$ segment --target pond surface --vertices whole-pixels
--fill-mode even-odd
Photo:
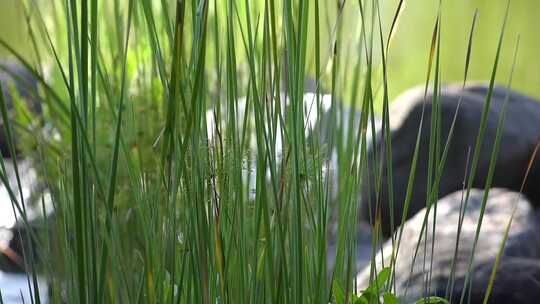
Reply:
[[[0,271],[0,291],[2,298],[4,304],[32,303],[32,297],[31,292],[33,288],[29,289],[29,281],[31,278],[24,274],[6,273]],[[47,288],[47,282],[42,278],[38,278],[38,287],[41,303],[48,303]]]

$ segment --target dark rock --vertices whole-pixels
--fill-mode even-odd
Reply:
[[[491,155],[494,145],[498,122],[506,96],[510,94],[499,152],[492,186],[506,188],[518,191],[521,185],[528,162],[540,135],[540,102],[516,92],[495,86],[487,119],[487,126],[483,143],[481,147],[477,171],[473,184],[473,188],[484,188]],[[460,96],[463,98],[456,122],[453,139],[450,144],[448,156],[442,177],[438,194],[439,198],[462,188],[469,151],[471,160],[479,129],[481,117],[488,89],[485,85],[471,85],[462,90],[461,86],[446,86],[441,89],[440,104],[440,124],[441,128],[440,151],[443,150]],[[424,88],[415,88],[403,94],[392,105],[390,116],[391,129],[394,221],[396,228],[400,224],[415,144],[419,128],[424,96]],[[433,94],[428,92],[426,103],[419,156],[411,201],[407,219],[426,206],[430,128]],[[383,235],[387,236],[391,235],[390,214],[390,205],[386,172],[388,164],[383,160],[380,205]],[[540,181],[540,161],[538,156],[533,167],[524,193],[535,206],[540,206],[540,189],[537,185]],[[373,187],[364,187],[363,198],[370,204],[363,204],[362,215],[365,221],[374,217],[375,193]],[[382,141],[379,137],[375,155],[372,150],[369,157],[376,155],[381,159],[385,158],[380,151],[384,150]],[[369,171],[373,174],[373,163]]]
[[[489,298],[488,303],[535,303],[540,296],[540,265],[539,260],[535,259],[521,258],[506,258],[501,261]],[[493,266],[493,261],[475,267],[472,280],[473,282],[472,289],[468,289],[464,296],[465,302],[470,298],[470,303],[483,303],[486,291],[490,278]],[[463,278],[455,283],[459,286],[452,295],[452,302],[458,303],[462,295]],[[444,295],[445,290],[439,290],[438,294]]]
[[[23,66],[12,61],[0,60],[0,82],[8,111],[8,115],[12,115],[14,98],[12,89],[16,90],[21,99],[27,102],[28,109],[34,113],[40,113],[42,111],[38,96],[38,84],[37,80],[31,72]],[[8,139],[5,130],[5,124],[0,116],[0,151],[3,157],[11,157],[8,146]],[[13,124],[11,124],[13,132],[14,131]],[[13,136],[14,140],[18,136]]]
[[[9,229],[0,228],[0,229],[4,230],[0,238],[0,271],[16,273],[23,273],[28,271],[32,268],[31,261],[37,266],[41,259],[35,238],[40,233],[46,230],[45,229],[40,221],[31,222],[28,226],[20,223]]]
[[[0,244],[0,271],[7,272],[13,272],[20,273],[25,272],[26,269],[24,264],[23,255],[23,243],[24,245],[23,239],[27,239],[27,234],[25,229],[19,229],[23,227],[16,227],[9,229],[4,229],[0,242],[3,244]]]
[[[484,191],[472,189],[465,214],[458,249],[456,254],[455,248],[460,210],[463,194],[460,190],[438,201],[435,233],[433,235],[433,207],[429,214],[427,238],[418,243],[426,208],[405,223],[402,237],[396,261],[395,272],[396,293],[405,303],[414,302],[425,295],[426,279],[429,274],[431,260],[433,256],[433,263],[428,295],[445,296],[451,273],[453,260],[455,264],[455,278],[452,299],[458,302],[462,292],[478,221]],[[515,206],[515,213],[497,275],[490,303],[534,303],[538,297],[538,285],[540,274],[540,215],[532,212],[528,201],[517,193],[501,189],[491,189],[488,198],[475,254],[472,275],[472,303],[481,303],[488,284],[495,258],[499,250],[509,219]],[[375,264],[380,271],[383,257],[386,266],[390,265],[390,256],[392,252],[392,242],[387,241],[377,256]],[[369,285],[370,265],[357,275],[358,290],[364,289]]]

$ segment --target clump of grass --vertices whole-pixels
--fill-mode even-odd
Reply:
[[[381,171],[372,180],[366,179],[369,145],[368,134],[375,138],[373,118],[376,108],[382,108],[385,151],[377,151],[374,162],[391,161],[387,67],[386,59],[404,1],[399,2],[389,32],[384,34],[379,1],[358,1],[357,37],[351,42],[343,38],[345,1],[332,8],[328,2],[302,0],[296,1],[165,1],[136,0],[104,2],[93,0],[56,0],[50,11],[33,1],[27,3],[28,10],[36,12],[30,26],[36,40],[34,46],[42,61],[32,66],[5,43],[0,43],[34,72],[41,85],[45,111],[42,122],[60,135],[55,140],[35,134],[39,149],[27,152],[34,160],[54,198],[55,220],[50,224],[54,237],[41,239],[39,249],[45,259],[40,270],[50,279],[53,302],[86,303],[254,303],[266,302],[352,303],[376,302],[382,293],[386,304],[397,302],[392,292],[391,268],[384,268],[373,286],[358,297],[354,285],[357,225],[361,186],[366,183],[376,186],[380,183]],[[323,84],[328,84],[332,98],[327,129],[319,124],[306,135],[307,123],[304,114],[304,80],[311,70],[316,80],[315,106],[319,117],[323,116],[322,101]],[[430,162],[434,190],[444,166],[436,120],[431,122]],[[440,23],[438,18],[427,73],[436,61],[434,87],[439,88]],[[340,97],[362,112],[359,122],[350,115],[347,122]],[[336,239],[336,266],[330,270],[327,265],[329,243]],[[46,81],[40,64],[49,61],[53,65],[50,80]],[[338,168],[326,171],[335,150]],[[12,193],[14,205],[25,205]],[[322,144],[316,137],[325,135],[328,140]],[[41,301],[36,287],[33,302]],[[376,91],[383,89],[380,104]],[[327,232],[337,226],[335,236]],[[338,180],[336,190],[330,179]],[[373,244],[380,242],[377,232]]]

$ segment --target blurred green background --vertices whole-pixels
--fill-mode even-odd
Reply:
[[[30,42],[27,38],[27,32],[26,21],[22,0],[0,0],[0,39],[4,40],[14,47],[18,52],[28,57],[31,55],[30,51]],[[6,50],[0,47],[0,54],[3,58],[7,54]]]
[[[441,68],[443,82],[462,81],[468,35],[475,9],[480,10],[475,34],[469,80],[483,81],[489,78],[493,64],[495,52],[507,1],[503,0],[454,0],[442,2],[442,47]],[[438,8],[438,1],[426,0],[410,0],[405,2],[388,58],[389,89],[391,99],[408,88],[425,82],[428,55],[431,36]],[[511,66],[513,49],[519,34],[521,39],[517,65],[513,83],[514,88],[531,95],[540,98],[540,35],[538,31],[540,27],[540,11],[537,0],[511,1],[509,18],[497,80],[501,84],[506,84]],[[21,0],[1,0],[2,14],[0,21],[0,37],[15,46],[16,50],[26,56],[31,56],[31,48],[27,33],[24,10]],[[343,60],[343,72],[351,74],[348,70],[355,60],[355,49],[359,34],[359,11],[357,1],[348,1],[343,11],[343,41],[350,41],[350,45],[342,46]],[[321,16],[321,27],[326,30],[327,36],[321,38],[321,48],[322,56],[328,58],[330,38],[336,15],[335,11],[325,16]],[[390,25],[399,0],[387,0],[382,2],[384,35],[388,34]],[[321,1],[321,5],[335,9],[338,3]],[[0,50],[0,55],[6,55],[5,50]]]
[[[468,37],[475,9],[480,10],[475,33],[469,80],[485,80],[489,79],[495,56],[497,44],[506,6],[506,0],[453,0],[443,1],[442,16],[441,65],[443,81],[461,81],[463,77],[464,64]],[[406,2],[388,62],[391,88],[393,94],[425,81],[430,39],[437,12],[437,1],[424,1],[415,0]],[[502,52],[502,59],[497,79],[500,84],[506,85],[511,67],[513,54],[518,34],[520,37],[520,44],[513,84],[514,88],[540,98],[540,24],[540,9],[538,0],[519,0],[511,2],[508,22]],[[395,7],[398,1],[387,1],[387,6]]]

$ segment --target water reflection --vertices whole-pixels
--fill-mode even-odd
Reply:
[[[0,272],[0,292],[2,297],[3,303],[8,304],[31,303],[35,302],[35,297],[33,301],[32,299],[34,296],[34,289],[32,285],[32,280],[25,274]],[[47,288],[47,283],[44,278],[38,277],[37,281],[38,283],[38,289],[41,303],[48,303]],[[30,289],[29,286],[32,286]]]

